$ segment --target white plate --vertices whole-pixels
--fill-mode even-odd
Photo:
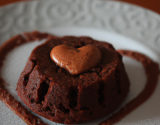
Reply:
[[[86,36],[90,36],[98,40],[107,41],[113,44],[116,49],[126,49],[138,51],[147,55],[155,61],[160,63],[160,16],[148,10],[132,5],[120,2],[112,1],[84,0],[44,0],[42,1],[38,1],[22,2],[13,4],[0,8],[0,46],[6,40],[15,35],[21,33],[28,31],[37,30],[44,32],[48,32],[57,35],[61,36],[65,35]],[[10,53],[9,54],[6,59],[3,68],[1,72],[4,79],[11,85],[6,87],[14,96],[18,100],[20,100],[15,90],[16,86],[19,76],[23,69],[30,53],[34,47],[38,45],[36,41],[35,43],[30,43],[17,48]],[[160,124],[160,107],[159,109],[160,101],[159,97],[160,93],[160,86],[158,83],[156,90],[150,99],[118,123],[116,125],[143,125]],[[123,105],[141,92],[145,84],[146,79],[143,68],[141,64],[129,58],[125,57],[124,60],[125,66],[131,82],[131,90],[126,100]],[[26,124],[0,101],[0,125],[24,125]],[[95,125],[106,118],[106,117],[94,121],[86,123],[86,125]],[[43,119],[47,123],[52,125],[56,125],[56,123]]]

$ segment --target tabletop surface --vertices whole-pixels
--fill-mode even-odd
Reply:
[[[125,2],[134,4],[139,6],[144,7],[151,10],[156,12],[160,14],[160,0],[118,0],[120,1],[124,1]],[[13,3],[19,1],[25,1],[23,0],[0,0],[0,6],[6,5],[10,3]]]

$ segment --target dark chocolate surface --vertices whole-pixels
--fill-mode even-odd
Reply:
[[[115,110],[120,105],[127,95],[129,91],[129,81],[123,65],[121,56],[114,49],[111,44],[104,42],[100,42],[92,39],[88,37],[76,37],[69,36],[61,38],[55,37],[48,40],[43,44],[37,47],[33,50],[23,71],[21,75],[17,84],[17,91],[22,100],[31,110],[44,117],[55,122],[67,124],[72,124],[92,120],[108,114]],[[61,44],[65,44],[77,48],[90,44],[96,46],[100,50],[102,54],[102,58],[100,63],[95,67],[83,73],[76,75],[72,75],[66,70],[56,65],[56,63],[51,60],[50,55],[51,50],[56,46]]]

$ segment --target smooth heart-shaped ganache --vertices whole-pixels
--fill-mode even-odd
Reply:
[[[87,71],[92,68],[96,66],[100,61],[101,57],[101,53],[99,49],[93,45],[87,45],[77,49],[71,46],[63,45],[59,45],[55,47],[54,47],[51,52],[50,54],[51,58],[55,63],[61,67],[62,67],[68,70],[71,74],[76,75],[84,72]]]
[[[67,124],[72,124],[92,120],[109,114],[118,108],[126,97],[129,91],[129,82],[128,77],[124,68],[121,55],[115,50],[111,44],[104,42],[100,42],[88,37],[74,37],[68,36],[66,37],[55,37],[51,38],[41,45],[37,47],[33,50],[23,71],[20,76],[19,80],[17,84],[17,90],[18,94],[23,102],[33,111],[38,114],[52,121]],[[66,68],[68,63],[70,66],[70,62],[73,67],[70,68]],[[56,57],[57,61],[51,60]],[[73,61],[75,59],[77,63]],[[66,51],[69,49],[69,52]],[[60,49],[56,47],[60,47]]]

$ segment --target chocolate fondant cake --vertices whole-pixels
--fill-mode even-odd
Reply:
[[[112,112],[118,108],[123,101],[127,95],[129,91],[129,81],[122,62],[122,57],[115,50],[111,44],[104,42],[100,42],[92,39],[88,37],[70,37],[68,36],[60,38],[58,37],[51,38],[41,45],[37,47],[33,50],[23,71],[21,75],[17,84],[17,90],[18,94],[22,100],[31,110],[40,115],[52,121],[60,123],[69,124],[77,123],[91,120],[108,114]],[[67,45],[73,47],[77,49],[87,45],[92,45],[96,47],[100,50],[101,54],[101,58],[95,66],[82,72],[78,74],[72,74],[67,70],[59,66],[51,59],[50,54],[51,50],[58,45]],[[92,62],[88,62],[91,64]]]

